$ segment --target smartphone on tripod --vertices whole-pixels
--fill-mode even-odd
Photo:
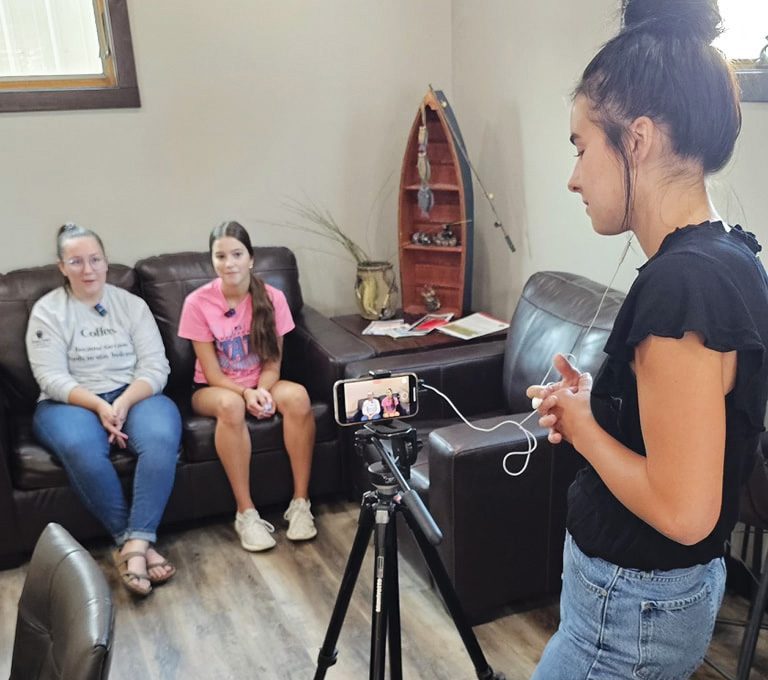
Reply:
[[[415,373],[395,373],[383,372],[382,374],[337,381],[333,388],[335,421],[340,425],[345,426],[412,417],[418,412],[418,379]]]

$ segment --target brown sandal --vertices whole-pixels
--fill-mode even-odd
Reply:
[[[142,557],[147,558],[145,552],[137,551],[132,551],[122,554],[118,548],[113,555],[114,563],[121,581],[124,587],[133,594],[144,598],[152,592],[151,580],[147,572],[142,573],[138,573],[130,571],[127,566],[128,561],[135,557]],[[142,579],[150,582],[149,586],[145,588],[141,587],[140,582]]]
[[[167,558],[157,562],[150,562],[148,558],[146,561],[146,566],[148,575],[148,579],[153,586],[157,586],[168,582],[176,573],[176,568]],[[166,574],[160,577],[153,577],[148,573],[154,568],[170,568],[170,570],[166,572]],[[152,549],[156,550],[155,545],[149,545]]]

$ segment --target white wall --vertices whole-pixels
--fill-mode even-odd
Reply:
[[[0,217],[4,234],[0,271],[54,261],[54,232],[63,221],[74,220],[101,233],[112,260],[131,264],[142,256],[180,250],[206,250],[208,231],[223,219],[237,219],[249,228],[255,245],[287,245],[297,252],[305,301],[329,313],[354,311],[354,262],[338,247],[300,232],[259,223],[291,218],[281,203],[305,195],[328,208],[355,239],[365,240],[368,217],[372,257],[396,257],[396,194],[406,137],[428,83],[447,87],[451,81],[450,0],[326,0],[322,3],[303,0],[228,0],[222,3],[205,0],[130,0],[129,9],[142,108],[132,110],[7,114],[0,116]],[[389,176],[383,200],[375,199]]]
[[[568,193],[565,186],[574,162],[573,149],[569,143],[569,94],[583,69],[602,43],[618,29],[618,0],[583,0],[575,4],[558,0],[453,0],[453,102],[470,153],[487,188],[496,195],[495,204],[518,249],[513,255],[504,246],[487,207],[477,200],[474,306],[508,318],[514,308],[526,278],[539,270],[569,270],[607,284],[616,268],[625,236],[607,238],[594,235],[580,199]],[[768,136],[768,104],[745,104],[743,132],[732,164],[713,181],[713,192],[724,217],[754,231],[768,250],[768,210],[765,153]],[[625,290],[634,278],[635,270],[645,259],[638,247],[627,256],[614,285]]]
[[[574,160],[568,138],[569,93],[590,56],[616,29],[618,0],[536,0],[327,0],[321,4],[298,0],[228,0],[216,3],[199,0],[129,1],[129,9],[143,107],[133,110],[6,114],[0,116],[0,217],[4,238],[0,254],[0,271],[52,261],[54,230],[65,220],[76,220],[101,232],[113,260],[131,264],[142,256],[184,249],[205,250],[208,230],[223,219],[237,219],[250,229],[255,244],[284,244],[296,250],[306,301],[327,313],[353,312],[354,264],[339,247],[295,231],[262,223],[291,218],[282,205],[286,198],[307,196],[326,206],[356,239],[371,239],[371,256],[396,258],[396,195],[406,136],[428,82],[444,90],[451,101],[470,153],[518,250],[509,253],[476,184],[474,307],[505,316],[511,314],[523,283],[532,272],[549,268],[572,271],[608,283],[624,241],[594,236],[580,200],[564,189]],[[756,232],[768,249],[768,202],[765,187],[765,141],[768,137],[768,104],[745,104],[743,134],[732,165],[717,179],[715,193],[726,216]],[[615,285],[626,289],[644,258],[635,251],[624,264]],[[376,199],[387,178],[383,199]]]

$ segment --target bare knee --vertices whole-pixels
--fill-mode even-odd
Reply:
[[[289,383],[282,388],[276,398],[279,410],[284,416],[295,417],[308,417],[311,413],[311,402],[308,394],[306,390],[302,385],[295,383]]]
[[[221,395],[216,403],[215,416],[220,423],[230,426],[234,426],[244,423],[246,410],[244,400],[234,393],[230,394],[225,394]]]

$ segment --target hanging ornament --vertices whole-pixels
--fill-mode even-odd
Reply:
[[[423,216],[427,218],[434,205],[434,196],[429,186],[429,180],[431,176],[431,168],[427,155],[428,135],[425,106],[423,102],[420,109],[421,113],[421,123],[418,132],[417,169],[420,181],[420,187],[418,191],[417,200],[418,205],[422,212]]]

